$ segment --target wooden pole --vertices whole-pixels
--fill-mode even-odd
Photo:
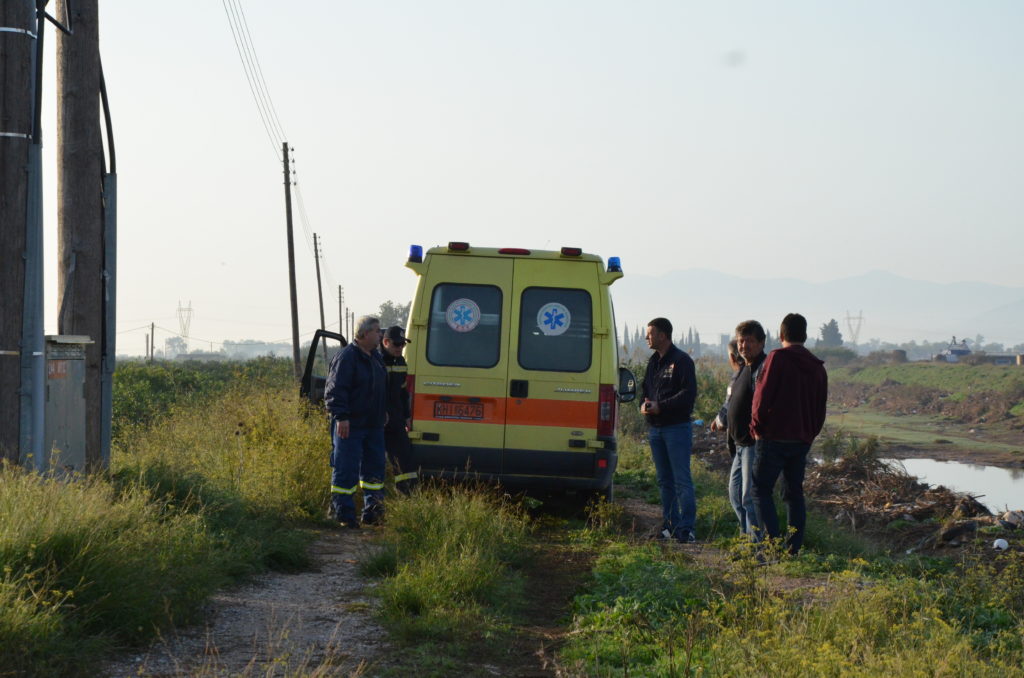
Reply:
[[[57,84],[58,240],[58,297],[61,301],[58,324],[60,334],[87,335],[92,341],[85,350],[86,464],[88,470],[97,470],[101,463],[101,342],[103,334],[103,252],[104,234],[102,194],[104,173],[99,100],[100,84],[98,0],[57,0],[57,15],[62,17],[70,11],[73,35],[57,34]]]
[[[287,142],[282,142],[286,214],[286,223],[289,275],[290,291],[292,336],[293,350],[294,372],[296,379],[301,380],[303,371],[300,358],[300,353],[295,264],[291,195],[291,177],[289,155],[289,148]]]

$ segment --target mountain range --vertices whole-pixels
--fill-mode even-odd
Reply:
[[[698,330],[704,343],[717,343],[719,334],[730,334],[738,322],[750,318],[758,320],[774,335],[784,314],[798,311],[808,318],[808,335],[816,338],[822,325],[836,318],[846,341],[852,341],[850,325],[857,326],[857,320],[847,321],[847,316],[863,316],[856,342],[864,344],[872,339],[896,343],[911,341],[944,341],[982,336],[985,342],[996,342],[1011,346],[1024,342],[1024,287],[1011,287],[978,282],[936,283],[912,279],[879,270],[818,284],[791,278],[747,278],[704,269],[686,269],[655,276],[629,273],[612,287],[618,325],[632,328],[660,315],[669,318],[677,329],[677,337],[691,326]]]

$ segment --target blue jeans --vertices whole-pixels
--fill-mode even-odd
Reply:
[[[348,437],[343,439],[338,437],[332,424],[333,449],[331,455],[332,476],[331,487],[332,507],[339,521],[356,522],[354,496],[357,489],[362,488],[364,495],[363,519],[377,517],[383,509],[385,466],[384,428],[373,428],[351,427]]]
[[[756,454],[754,445],[749,446],[737,445],[729,476],[729,500],[737,516],[741,533],[753,536],[756,541],[759,537],[760,525],[757,516],[752,485],[754,461]]]
[[[651,426],[649,432],[649,440],[660,492],[663,515],[663,526],[675,539],[684,539],[694,532],[696,516],[696,497],[690,469],[690,462],[692,446],[692,431],[690,422],[664,426]]]
[[[773,498],[773,488],[781,472],[783,479],[783,500],[787,505],[787,524],[796,531],[786,541],[789,553],[795,555],[802,546],[806,523],[806,505],[803,490],[803,485],[807,456],[811,445],[806,443],[757,440],[756,445],[756,455],[753,474],[753,485],[758,521],[768,535],[773,538],[780,538],[781,532]]]

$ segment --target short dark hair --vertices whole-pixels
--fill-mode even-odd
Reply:
[[[737,337],[753,335],[756,340],[760,342],[764,342],[766,338],[766,334],[761,324],[755,320],[747,320],[738,324],[735,331]]]
[[[805,317],[797,313],[788,313],[781,322],[779,335],[781,340],[793,343],[802,343],[806,342],[807,336],[807,321]]]
[[[662,317],[651,319],[647,325],[656,329],[670,337],[671,337],[673,329],[671,322],[667,319]]]

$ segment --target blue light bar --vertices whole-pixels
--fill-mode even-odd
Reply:
[[[414,245],[410,245],[409,256],[408,261],[412,263],[422,263],[423,250],[422,246],[413,244]]]
[[[614,256],[616,257],[609,257],[608,261],[607,272],[622,272],[620,257]]]

